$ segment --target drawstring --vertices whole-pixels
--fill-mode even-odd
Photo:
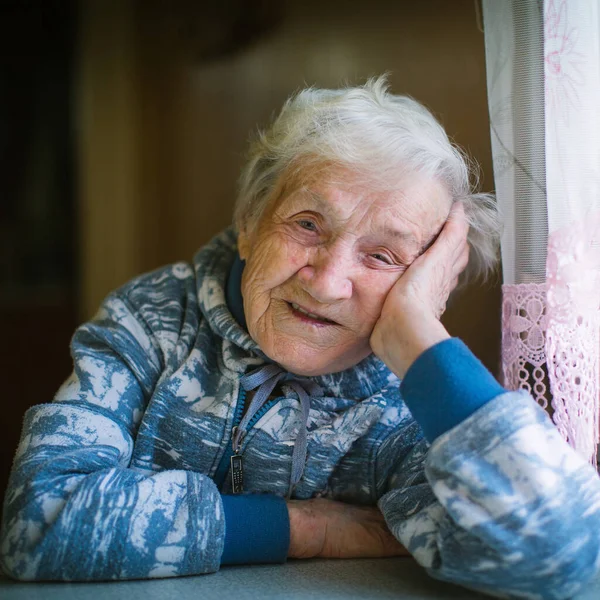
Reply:
[[[258,368],[250,373],[243,376],[240,381],[243,388],[248,391],[258,388],[247,410],[232,437],[233,450],[236,451],[240,442],[247,425],[268,399],[278,382],[283,379],[286,373],[278,365],[270,364]]]
[[[322,394],[321,388],[315,383],[305,378],[298,377],[288,373],[280,367],[274,364],[266,364],[243,376],[240,380],[242,386],[246,391],[257,390],[246,412],[239,425],[233,434],[232,441],[234,453],[238,449],[246,427],[251,420],[266,402],[278,383],[283,380],[297,393],[301,407],[301,422],[297,438],[293,449],[291,478],[288,496],[290,496],[295,486],[300,480],[303,474],[307,455],[307,426],[309,414],[311,397]]]

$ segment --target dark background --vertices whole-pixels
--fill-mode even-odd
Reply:
[[[68,343],[76,325],[90,317],[106,293],[134,275],[176,260],[189,260],[195,250],[230,222],[235,186],[248,134],[258,124],[265,124],[290,93],[306,85],[334,87],[388,71],[393,92],[411,94],[432,109],[450,133],[481,165],[483,190],[493,189],[486,93],[484,42],[474,0],[357,1],[353,0],[163,0],[0,0],[0,306],[1,356],[0,494],[5,486],[25,410],[33,404],[48,402],[71,370]],[[449,309],[443,319],[451,333],[461,336],[490,369],[497,374],[500,348],[499,282],[471,286]]]

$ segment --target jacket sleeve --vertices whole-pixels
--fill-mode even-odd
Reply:
[[[0,540],[0,560],[7,574],[20,580],[95,580],[161,577],[211,572],[218,569],[224,542],[223,504],[217,489],[208,477],[191,471],[171,470],[150,474],[130,468],[133,444],[139,423],[162,370],[162,356],[155,340],[123,295],[113,294],[105,302],[94,320],[78,329],[72,339],[73,373],[60,389],[52,403],[34,406],[27,412],[5,499]]]
[[[381,497],[379,505],[391,531],[432,576],[495,596],[550,600],[569,598],[579,591],[600,569],[600,480],[596,472],[563,440],[543,409],[524,392],[508,392],[497,396],[429,443],[424,438],[392,469],[387,492]],[[443,372],[430,377],[444,378]]]

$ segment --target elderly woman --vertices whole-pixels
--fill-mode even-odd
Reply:
[[[72,341],[74,371],[51,403],[33,407],[27,414],[5,502],[1,547],[3,567],[10,576],[24,580],[88,580],[160,577],[214,572],[222,564],[283,561],[287,558],[411,555],[435,577],[491,593],[530,598],[566,598],[594,574],[600,561],[600,479],[559,436],[543,410],[524,393],[504,391],[460,340],[451,338],[438,319],[470,256],[474,273],[493,267],[498,239],[497,217],[490,197],[470,193],[468,163],[429,112],[412,99],[390,95],[381,78],[356,89],[305,90],[286,103],[275,123],[254,142],[241,181],[234,226],[199,251],[192,264],[179,263],[137,278],[109,296],[94,319],[77,330]]]

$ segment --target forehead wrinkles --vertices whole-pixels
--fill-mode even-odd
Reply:
[[[318,190],[308,189],[304,192],[315,204],[318,209],[324,213],[337,217],[344,221],[355,219],[361,222],[365,220],[371,221],[379,214],[385,212],[387,216],[398,216],[399,211],[394,209],[395,202],[388,196],[375,191],[358,188],[344,188],[340,186],[326,188],[324,193]]]
[[[364,208],[357,222],[357,227],[361,232],[366,234],[377,233],[383,233],[396,230],[395,226],[399,225],[402,220],[402,213],[401,206],[389,199],[384,200],[376,198],[371,202],[363,204]]]
[[[415,241],[415,233],[420,232],[419,219],[410,218],[411,209],[406,207],[407,195],[400,190],[393,193],[383,193],[371,191],[366,191],[361,194],[353,194],[353,209],[345,222],[351,222],[357,234],[364,235],[381,234],[387,237],[394,237],[396,241],[408,242]]]

